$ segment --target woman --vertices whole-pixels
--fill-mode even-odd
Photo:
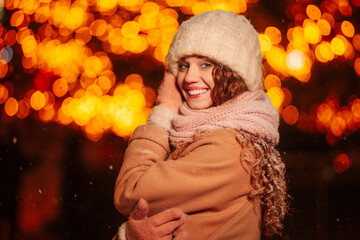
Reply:
[[[166,61],[168,71],[158,93],[157,105],[149,116],[148,125],[138,127],[131,137],[115,187],[115,205],[122,214],[128,216],[138,201],[142,198],[149,202],[151,216],[175,206],[187,214],[186,221],[173,232],[174,236],[181,231],[187,231],[189,239],[260,239],[261,233],[267,236],[281,233],[283,219],[287,211],[285,182],[284,178],[285,167],[274,147],[279,142],[278,126],[279,120],[277,111],[263,90],[262,60],[257,32],[245,17],[223,11],[214,11],[200,14],[182,23],[172,41]],[[125,224],[120,230],[123,236],[125,230]]]

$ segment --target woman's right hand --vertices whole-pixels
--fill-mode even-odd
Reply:
[[[147,201],[141,198],[131,213],[128,221],[126,225],[126,229],[125,231],[127,240],[172,240],[170,239],[179,240],[187,240],[187,232],[181,231],[174,235],[174,230],[186,222],[186,215],[181,209],[177,208],[171,208],[150,217],[148,217],[149,207]]]

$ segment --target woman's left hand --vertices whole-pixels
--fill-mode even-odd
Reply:
[[[182,101],[181,93],[179,91],[177,87],[176,77],[171,73],[167,71],[165,71],[163,80],[159,87],[158,92],[157,101],[156,99],[156,104],[159,105],[166,107],[176,113],[178,113],[179,107]]]
[[[173,231],[186,222],[186,215],[181,209],[177,208],[171,208],[164,211],[148,218],[149,206],[147,201],[141,198],[131,213],[128,221],[126,227],[126,240],[136,240],[140,239],[145,240],[169,240],[173,239],[178,240],[187,240],[187,233],[183,231],[178,233],[176,236]]]

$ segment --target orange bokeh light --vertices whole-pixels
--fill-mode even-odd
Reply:
[[[11,117],[15,115],[17,113],[19,106],[18,102],[15,98],[11,97],[9,98],[8,98],[4,105],[4,109],[6,114]]]
[[[344,172],[350,169],[351,165],[352,164],[350,159],[349,158],[345,153],[340,153],[342,154],[337,155],[333,163],[333,167],[336,172],[337,173],[339,174]]]
[[[299,113],[298,109],[294,106],[293,105],[289,105],[283,110],[282,115],[284,120],[287,124],[292,125],[296,123],[298,121],[299,117]]]

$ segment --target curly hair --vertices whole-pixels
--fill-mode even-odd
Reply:
[[[214,105],[219,105],[235,97],[248,90],[243,80],[237,73],[233,71],[229,68],[216,62],[212,61],[214,65],[213,74],[213,79],[215,85],[211,92],[211,95]]]
[[[248,163],[251,170],[250,175],[251,185],[253,189],[249,194],[249,198],[254,200],[257,199],[260,201],[262,210],[262,231],[265,236],[269,237],[275,235],[281,235],[283,227],[283,220],[288,211],[288,195],[286,191],[285,170],[285,165],[281,160],[279,152],[271,145],[264,140],[245,132],[241,132],[237,137],[243,149],[240,159]],[[239,95],[248,90],[242,78],[236,73],[229,68],[215,62],[214,63],[213,77],[215,85],[211,94],[214,105],[219,105]]]
[[[247,163],[251,170],[250,175],[250,181],[253,189],[249,195],[249,199],[257,199],[260,201],[262,210],[262,231],[265,236],[270,237],[274,235],[282,235],[283,223],[282,223],[288,211],[288,202],[289,196],[286,191],[285,170],[285,165],[282,161],[279,153],[273,146],[262,139],[245,132],[241,132],[237,137],[237,138],[243,149],[240,158]]]

